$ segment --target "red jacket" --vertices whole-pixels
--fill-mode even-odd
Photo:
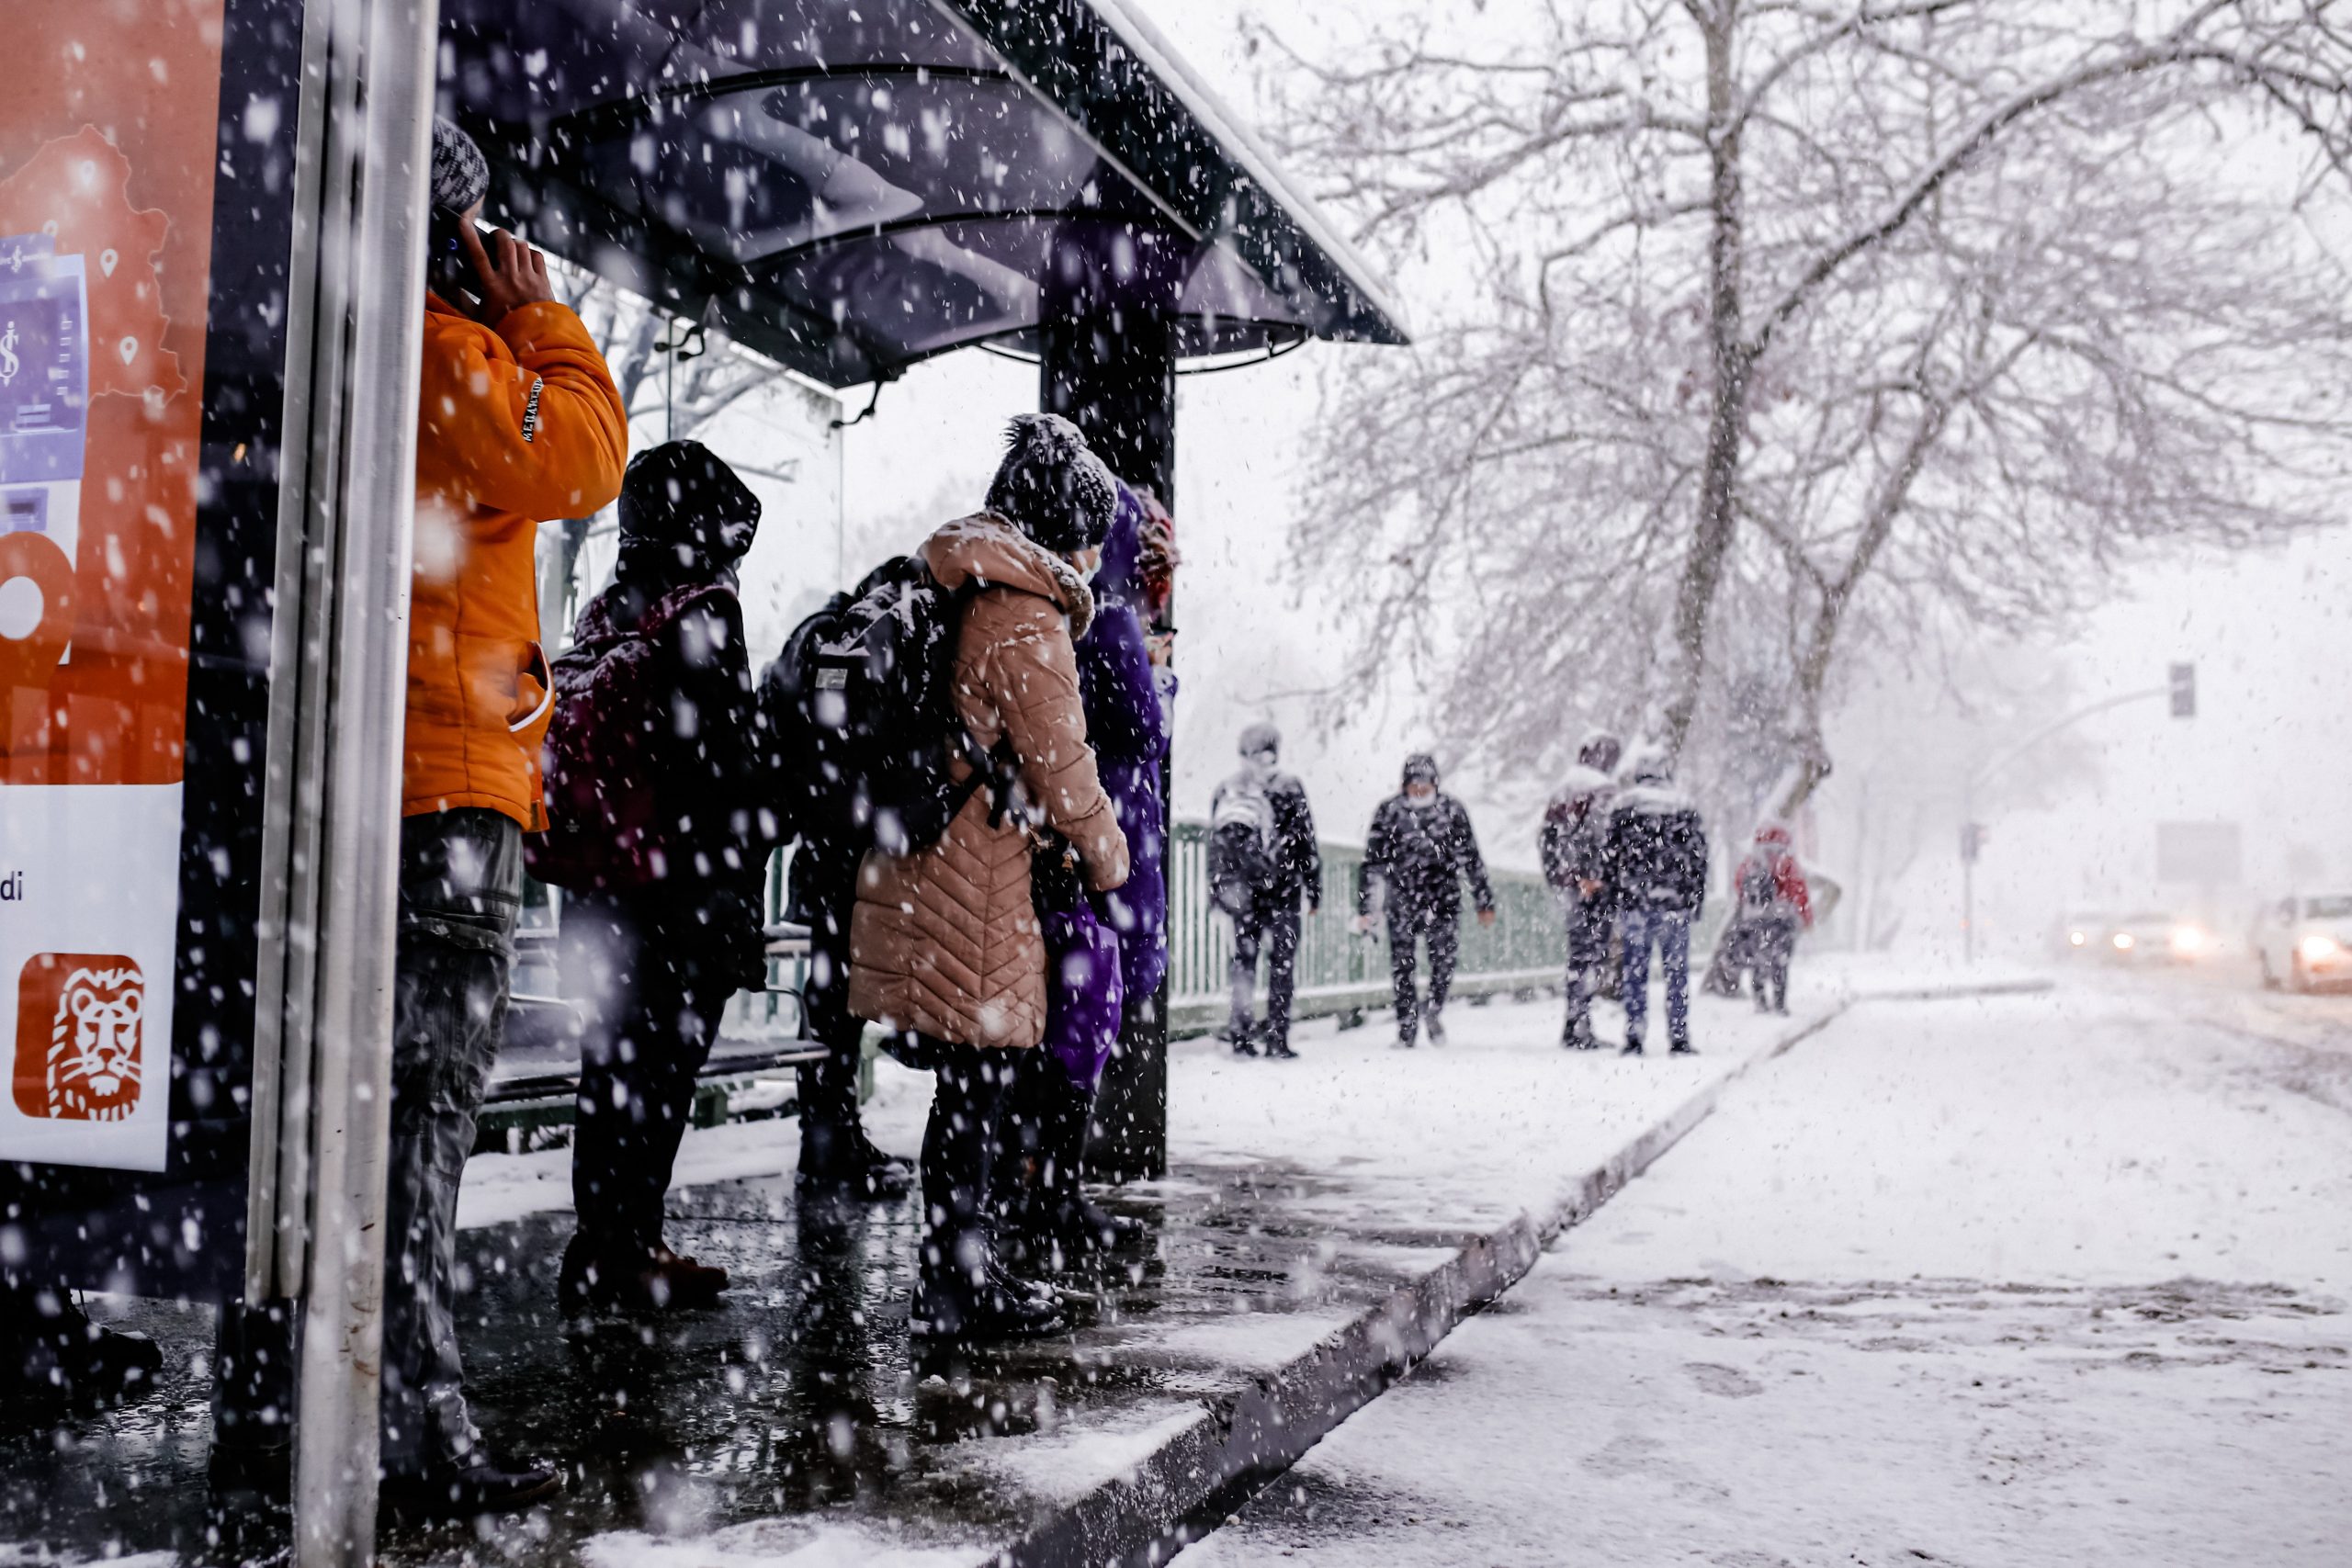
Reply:
[[[1769,826],[1758,830],[1753,849],[1740,863],[1734,879],[1735,901],[1743,913],[1749,910],[1744,892],[1752,874],[1769,873],[1773,879],[1775,908],[1792,911],[1806,930],[1813,926],[1809,889],[1800,863],[1790,847],[1790,837],[1786,828]]]

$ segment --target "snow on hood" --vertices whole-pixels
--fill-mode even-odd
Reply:
[[[1587,796],[1613,788],[1614,782],[1609,775],[1596,769],[1580,764],[1573,764],[1565,772],[1561,783],[1551,797],[1551,805],[1565,806],[1582,796]]]
[[[1622,787],[1615,795],[1614,809],[1642,815],[1661,815],[1695,809],[1692,798],[1671,784],[1637,782]]]

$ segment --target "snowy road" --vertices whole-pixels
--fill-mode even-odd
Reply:
[[[1353,1417],[1228,1527],[1181,1556],[1190,1565],[1633,1563],[2341,1564],[2352,1512],[2352,1031],[2275,1029],[2269,1006],[2241,1021],[2224,998],[2182,1008],[2190,988],[2087,977],[2052,996],[1862,1009],[1740,1085],[1708,1122],[1552,1254],[1498,1305],[1456,1331],[1415,1375]]]

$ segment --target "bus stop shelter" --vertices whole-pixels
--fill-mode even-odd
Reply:
[[[0,995],[15,998],[16,1092],[0,1111],[8,1251],[81,1288],[300,1306],[296,1553],[305,1562],[358,1561],[370,1551],[395,884],[429,118],[437,108],[472,130],[492,159],[492,212],[544,248],[834,389],[887,381],[926,357],[980,344],[1035,358],[1041,406],[1069,415],[1122,476],[1174,503],[1175,378],[1185,363],[1270,355],[1309,339],[1401,343],[1399,318],[1343,241],[1125,0],[183,0],[114,10],[34,0],[19,44],[42,64],[0,114]],[[1126,1042],[1099,1113],[1104,1173],[1155,1175],[1165,1162],[1164,1039],[1149,1026]],[[68,1058],[107,1086],[97,1099],[59,1086]]]

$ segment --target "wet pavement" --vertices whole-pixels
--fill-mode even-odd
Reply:
[[[985,1555],[1071,1487],[1091,1483],[1100,1458],[1073,1450],[1067,1485],[1046,1443],[1007,1468],[983,1439],[1147,1427],[1291,1356],[1396,1288],[1460,1234],[1389,1228],[1354,1237],[1285,1213],[1298,1200],[1328,1195],[1329,1180],[1260,1166],[1188,1168],[1170,1181],[1108,1193],[1109,1206],[1151,1224],[1153,1250],[1072,1281],[1094,1297],[1072,1335],[918,1365],[906,1331],[917,1218],[912,1200],[874,1206],[801,1202],[786,1177],[718,1183],[674,1195],[668,1236],[677,1248],[729,1269],[736,1280],[723,1307],[654,1319],[615,1316],[568,1325],[555,1308],[554,1280],[571,1217],[550,1213],[464,1233],[460,1251],[471,1277],[460,1323],[476,1417],[496,1450],[553,1457],[569,1467],[566,1493],[550,1506],[492,1525],[386,1530],[384,1562],[572,1562],[591,1539],[620,1530],[673,1539],[785,1515],[871,1521],[899,1540]],[[187,1562],[262,1561],[280,1548],[283,1522],[208,1487],[209,1310],[127,1302],[109,1316],[153,1334],[170,1358],[159,1395],[130,1408],[57,1421],[17,1411],[0,1427],[0,1536],[72,1560],[164,1551]]]
[[[1808,1025],[1707,1003],[1702,1057],[1639,1062],[1558,1049],[1556,1004],[1470,1010],[1446,1051],[1396,1052],[1374,1031],[1302,1030],[1302,1060],[1269,1067],[1201,1043],[1171,1050],[1172,1178],[1102,1194],[1151,1228],[1151,1252],[1090,1281],[1092,1307],[1073,1333],[944,1365],[916,1364],[906,1335],[917,1226],[913,1201],[870,1207],[802,1204],[786,1176],[797,1145],[783,1122],[691,1133],[669,1209],[671,1244],[735,1275],[724,1306],[661,1319],[565,1324],[555,1308],[555,1273],[571,1226],[564,1152],[481,1156],[469,1170],[460,1326],[475,1413],[495,1451],[559,1459],[570,1472],[562,1497],[526,1517],[442,1529],[387,1529],[382,1557],[390,1564],[582,1562],[631,1568],[769,1563],[815,1543],[822,1560],[969,1565],[1023,1541],[1024,1558],[1092,1562],[1170,1537],[1238,1478],[1282,1465],[1533,1259],[1531,1224],[1547,1231],[1606,1167],[1627,1177],[1626,1154]],[[286,1520],[218,1500],[207,1484],[211,1313],[200,1307],[104,1300],[95,1310],[149,1330],[170,1354],[163,1388],[140,1406],[56,1422],[37,1412],[0,1411],[0,1565],[157,1554],[141,1566],[265,1561],[283,1550]],[[891,1067],[866,1109],[884,1146],[913,1147],[929,1097],[928,1079]]]

